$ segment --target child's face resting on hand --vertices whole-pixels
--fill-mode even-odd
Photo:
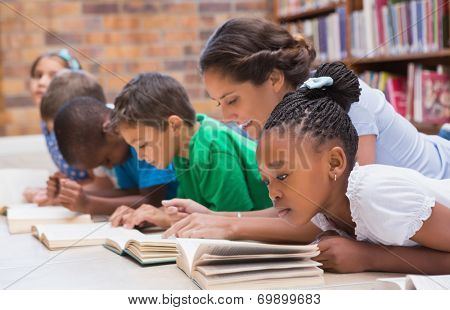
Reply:
[[[327,143],[320,145],[312,138],[307,136],[299,137],[288,133],[292,128],[285,132],[276,128],[264,132],[259,143],[257,152],[259,167],[263,181],[267,184],[270,196],[274,203],[274,207],[278,210],[279,216],[296,225],[306,224],[319,212],[323,211],[330,203],[333,189],[336,185],[335,174],[339,184],[339,178],[345,170],[345,164],[342,168],[342,162],[345,158],[344,151],[333,143]],[[340,166],[336,166],[336,162],[340,162]]]
[[[163,169],[167,168],[174,158],[179,152],[180,146],[182,142],[183,130],[187,129],[180,117],[173,115],[168,118],[168,124],[165,129],[145,125],[141,123],[135,124],[122,124],[118,127],[122,136],[128,144],[135,148],[138,155],[139,159],[143,160],[159,169]]]

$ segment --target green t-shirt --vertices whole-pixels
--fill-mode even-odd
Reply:
[[[234,131],[223,124],[202,114],[197,114],[197,121],[201,124],[196,133],[192,136],[189,146],[189,159],[177,157],[173,161],[178,182],[177,198],[190,198],[214,211],[247,211],[264,209],[272,206],[266,185],[262,182],[258,169],[256,157],[256,143]]]

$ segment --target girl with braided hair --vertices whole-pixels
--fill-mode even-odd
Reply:
[[[349,116],[340,106],[348,106],[359,99],[359,86],[355,75],[342,64],[326,64],[318,68],[314,78],[309,79],[295,92],[286,95],[270,115],[264,127],[257,151],[259,166],[264,181],[268,186],[271,198],[281,217],[296,225],[304,225],[311,221],[323,230],[335,230],[342,236],[381,245],[400,247],[422,246],[439,251],[448,261],[450,257],[450,190],[450,179],[440,180],[429,178],[412,169],[375,164],[362,166],[355,162],[358,146],[358,135]],[[333,268],[335,263],[328,261],[329,255],[326,249],[315,260],[323,263],[325,268]],[[448,265],[436,270],[441,273],[449,273]],[[332,76],[324,76],[323,71],[332,72]]]
[[[238,122],[256,139],[264,124],[273,110],[282,99],[309,78],[316,51],[301,38],[295,38],[280,26],[264,20],[249,18],[236,18],[228,21],[218,28],[208,41],[200,59],[200,67],[208,93],[221,106],[225,120],[233,120]],[[360,165],[376,163],[412,168],[428,176],[439,179],[446,177],[450,172],[450,144],[442,139],[422,135],[406,120],[395,112],[380,91],[371,88],[351,73],[353,80],[358,82],[361,89],[361,94],[355,103],[340,107],[347,111],[358,134],[358,149],[357,158]],[[176,223],[167,231],[167,235],[175,234],[181,237],[240,239],[249,239],[273,242],[311,242],[322,230],[311,222],[301,226],[287,226],[284,220],[277,218],[278,214],[274,208],[251,212],[242,212],[214,213],[193,201],[182,199],[175,199],[162,202]],[[405,266],[400,256],[410,260],[420,256],[412,249],[394,249],[395,256],[361,242],[356,243],[348,239],[334,239],[321,242],[337,259],[362,247],[370,247],[366,251],[384,258],[376,262],[388,264],[380,266],[367,266],[362,263],[367,261],[359,254],[365,252],[359,250],[349,259],[343,260],[344,265],[340,264],[334,269],[342,272],[370,270],[399,270],[399,266],[403,266],[405,272],[415,272]],[[432,273],[439,264],[433,265],[415,261],[425,272]],[[324,66],[320,72],[334,76],[335,86],[340,77],[326,70],[335,70],[334,66]],[[439,253],[426,250],[427,256],[434,255],[435,261],[450,263],[448,257],[443,260]],[[343,96],[349,96],[348,92],[344,91]]]

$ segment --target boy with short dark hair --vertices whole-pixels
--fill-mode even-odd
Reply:
[[[85,96],[94,98],[106,104],[106,98],[102,88],[93,75],[81,70],[70,70],[66,69],[61,71],[54,77],[42,99],[40,107],[41,120],[41,125],[46,141],[49,152],[55,164],[60,172],[69,178],[76,181],[81,181],[89,179],[90,175],[86,170],[75,169],[66,162],[59,151],[53,131],[53,121],[58,110],[69,99],[79,96]]]
[[[94,98],[106,104],[106,98],[102,88],[95,77],[87,72],[82,70],[75,70],[63,69],[55,75],[43,96],[40,106],[41,122],[41,129],[46,141],[47,148],[54,163],[58,169],[58,172],[51,176],[48,182],[48,187],[54,187],[60,178],[68,178],[71,180],[84,183],[89,183],[88,188],[95,189],[111,186],[111,181],[108,177],[94,176],[94,173],[86,170],[77,169],[67,163],[67,162],[60,153],[53,129],[53,121],[56,114],[65,101],[78,96],[86,96]],[[42,189],[28,188],[24,194],[30,202],[32,201],[42,205],[50,204],[54,204],[53,197],[48,197],[52,193],[47,189]]]
[[[147,73],[138,75],[126,85],[115,101],[115,114],[113,122],[125,140],[137,150],[139,157],[159,168],[163,168],[173,162],[179,185],[176,197],[191,199],[215,211],[245,211],[266,209],[272,205],[266,186],[261,181],[255,155],[256,143],[232,130],[225,125],[202,114],[196,114],[183,87],[174,78],[158,73]],[[136,210],[141,216],[138,220],[123,209],[112,216],[113,224],[123,223],[127,226],[139,225],[143,221],[149,221],[152,217]],[[122,220],[124,216],[131,220]]]
[[[110,214],[120,205],[131,205],[135,207],[145,203],[150,203],[160,207],[161,200],[174,195],[176,185],[174,172],[170,169],[158,169],[144,162],[138,160],[136,153],[110,126],[110,120],[113,111],[102,102],[90,97],[77,97],[68,101],[57,113],[54,123],[56,136],[61,153],[69,164],[79,169],[92,169],[102,166],[113,169],[119,188],[100,195],[86,193],[77,183],[63,180],[58,191],[56,187],[57,198],[61,204],[73,210],[93,214]]]

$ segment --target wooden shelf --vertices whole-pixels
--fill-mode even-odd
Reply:
[[[420,61],[424,60],[429,61],[435,60],[442,64],[450,64],[450,49],[445,49],[437,51],[426,53],[411,53],[395,55],[378,56],[374,57],[358,58],[348,58],[344,60],[345,63],[350,65],[367,64],[381,63],[396,62],[407,62]]]
[[[341,0],[318,8],[284,16],[278,15],[278,1],[274,0],[274,14],[275,20],[279,23],[287,23],[291,22],[302,21],[335,12],[338,7],[345,7],[346,11],[346,49],[347,53],[350,57],[342,60],[346,64],[352,68],[355,72],[360,73],[366,70],[375,71],[386,71],[393,74],[406,75],[408,63],[413,62],[419,63],[426,68],[434,68],[438,65],[450,66],[450,47],[436,51],[424,53],[407,53],[395,55],[388,55],[368,57],[351,57],[351,38],[352,33],[350,17],[353,11],[358,11],[363,9],[363,0]],[[419,123],[411,122],[420,131],[429,134],[436,134],[442,125],[427,123]]]
[[[304,19],[307,19],[327,14],[334,12],[337,8],[343,5],[342,1],[341,2],[333,3],[324,6],[309,10],[293,14],[284,16],[277,16],[276,18],[279,23],[295,22],[296,21]]]

